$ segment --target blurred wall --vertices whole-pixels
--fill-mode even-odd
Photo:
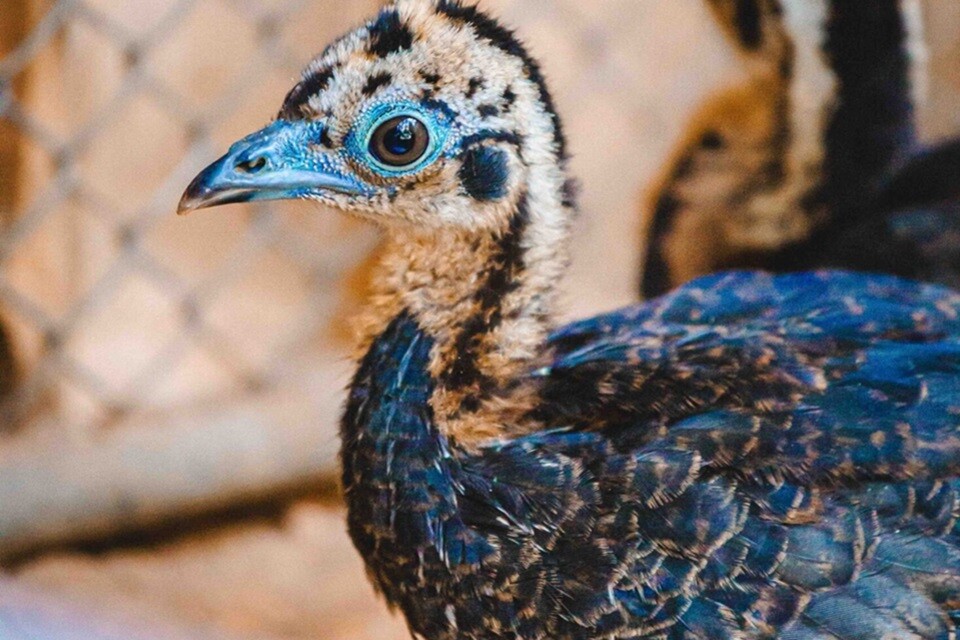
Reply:
[[[20,197],[0,251],[0,304],[14,319],[18,342],[33,374],[28,384],[29,400],[56,391],[61,409],[53,428],[82,438],[132,413],[275,388],[299,389],[305,399],[328,407],[330,433],[349,371],[346,316],[362,301],[362,279],[353,276],[377,240],[374,230],[310,204],[237,206],[177,219],[173,214],[180,191],[195,171],[237,139],[270,119],[301,68],[326,42],[375,11],[378,0],[77,0],[32,5],[41,26],[26,40],[16,12],[3,11],[4,41],[19,40],[25,63],[16,75],[18,116],[13,124],[21,144]],[[565,121],[582,190],[582,214],[575,227],[572,270],[564,286],[564,317],[577,316],[633,301],[637,273],[640,193],[651,183],[696,106],[713,91],[739,79],[742,71],[699,0],[486,0],[481,4],[518,29],[542,62]],[[920,122],[930,138],[958,130],[960,5],[953,0],[926,0],[933,79]],[[5,0],[5,7],[22,7],[23,0]]]
[[[21,142],[20,200],[0,251],[0,302],[11,316],[28,370],[27,402],[56,393],[60,411],[37,423],[82,440],[132,413],[272,388],[299,389],[305,398],[328,407],[330,434],[348,372],[346,316],[362,301],[362,278],[350,278],[377,240],[374,230],[310,205],[238,207],[177,219],[172,215],[181,189],[197,169],[272,116],[303,65],[328,41],[373,13],[379,1],[289,0],[255,3],[224,0],[79,0],[49,4],[37,29],[20,42],[14,126]],[[569,315],[631,301],[636,248],[636,196],[682,128],[684,114],[735,70],[697,0],[671,2],[612,0],[588,8],[572,2],[491,0],[486,6],[519,28],[543,61],[566,119],[575,157],[573,168],[583,181],[583,216],[576,229],[574,270],[565,291]],[[677,42],[699,42],[697,47],[675,48]]]
[[[928,140],[956,136],[960,130],[960,64],[960,3],[953,0],[924,0],[925,24],[928,36],[928,54],[931,76],[926,103],[920,112],[921,127]]]

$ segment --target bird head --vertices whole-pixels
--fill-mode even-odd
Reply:
[[[563,199],[563,138],[551,100],[537,67],[511,32],[474,8],[452,0],[397,0],[370,22],[334,42],[306,68],[299,83],[289,92],[275,121],[235,143],[227,154],[202,171],[186,190],[178,208],[180,212],[229,203],[259,200],[304,199],[329,204],[381,223],[473,230],[504,229],[520,198]]]

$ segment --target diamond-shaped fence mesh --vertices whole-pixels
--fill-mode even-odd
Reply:
[[[84,441],[135,412],[294,386],[333,405],[344,381],[345,313],[357,298],[350,275],[376,241],[373,233],[354,222],[309,207],[262,204],[174,219],[173,211],[182,188],[202,165],[219,155],[233,140],[268,120],[308,59],[328,41],[375,12],[380,0],[133,0],[5,0],[0,17],[0,223],[0,317],[10,334],[19,376],[15,389],[3,399],[3,431],[42,429]],[[546,61],[560,97],[577,97],[564,114],[576,128],[596,131],[579,149],[608,193],[617,196],[620,220],[635,227],[635,196],[642,174],[665,149],[670,138],[648,112],[637,113],[646,98],[641,75],[628,84],[619,81],[637,72],[639,34],[668,14],[700,16],[699,27],[709,23],[697,0],[684,0],[672,10],[667,2],[638,3],[620,0],[589,8],[568,0],[489,0],[486,5],[527,32]],[[629,300],[634,242],[613,243],[594,226],[581,228],[578,250],[613,255],[623,283],[609,292],[586,286],[572,306]],[[614,184],[598,158],[613,139],[637,138],[644,129],[659,132],[645,135],[642,148],[608,158],[636,171]],[[609,197],[602,196],[596,209],[613,211]],[[684,100],[691,105],[697,92],[686,89]]]
[[[267,389],[284,382],[306,346],[331,342],[318,339],[328,327],[344,271],[359,260],[371,238],[341,218],[268,206],[249,207],[241,213],[177,222],[172,215],[178,193],[200,165],[216,156],[238,132],[237,122],[258,122],[273,111],[303,64],[321,44],[374,10],[378,2],[175,0],[124,2],[65,0],[51,3],[5,0],[14,10],[0,19],[0,114],[4,171],[0,183],[0,311],[13,344],[19,379],[4,403],[7,427],[30,428],[51,418],[60,431],[90,434],[137,409],[183,403],[238,391]]]

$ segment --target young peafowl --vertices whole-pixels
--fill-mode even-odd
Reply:
[[[918,143],[914,115],[915,94],[925,82],[924,48],[919,0],[705,0],[746,64],[750,80],[711,100],[697,117],[645,212],[644,245],[647,249],[640,289],[644,298],[660,295],[696,276],[732,268],[760,268],[779,272],[828,267],[883,272],[960,287],[960,139],[925,148]]]
[[[550,321],[573,205],[560,122],[537,65],[511,32],[480,11],[452,0],[397,0],[370,23],[331,44],[307,69],[272,124],[238,142],[187,187],[180,211],[249,200],[302,199],[333,205],[383,226],[388,240],[342,425],[342,463],[349,532],[378,591],[404,614],[415,637],[432,639],[716,639],[955,638],[960,590],[960,538],[956,529],[960,483],[960,295],[944,288],[889,277],[826,272],[776,276],[746,271],[702,278],[651,302],[558,328]]]

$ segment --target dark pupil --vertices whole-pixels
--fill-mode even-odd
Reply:
[[[370,150],[377,159],[386,164],[394,166],[403,166],[411,164],[420,158],[426,150],[428,142],[428,134],[423,124],[415,118],[407,116],[400,116],[391,119],[381,125],[376,131],[371,141]]]

